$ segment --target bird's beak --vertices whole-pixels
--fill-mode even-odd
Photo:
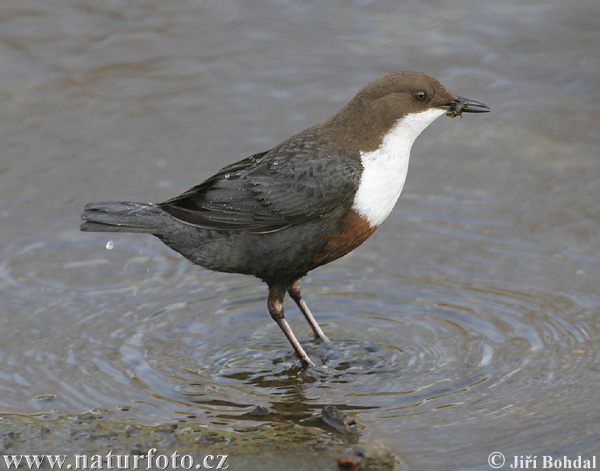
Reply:
[[[476,113],[482,113],[490,111],[490,107],[481,102],[463,97],[457,96],[454,100],[446,105],[441,106],[448,110],[446,115],[453,118],[454,117],[461,116],[463,112]]]

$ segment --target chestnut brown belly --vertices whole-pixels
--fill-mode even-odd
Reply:
[[[337,230],[331,233],[327,234],[326,239],[327,242],[323,251],[314,258],[315,266],[319,266],[335,260],[347,254],[359,246],[371,236],[378,227],[371,227],[369,223],[354,211],[350,209],[341,220]]]

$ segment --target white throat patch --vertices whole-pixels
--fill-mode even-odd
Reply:
[[[370,152],[361,152],[361,159],[363,170],[359,186],[354,198],[353,209],[362,217],[368,221],[371,227],[377,227],[387,218],[399,197],[406,179],[411,148],[414,142],[424,129],[446,112],[444,110],[433,108],[423,112],[409,114],[399,120],[384,137],[378,149]]]

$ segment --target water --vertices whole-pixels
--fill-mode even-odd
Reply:
[[[58,417],[102,408],[136,424],[154,424],[185,420],[194,425],[232,431],[255,425],[275,428],[290,441],[309,443],[331,432],[316,419],[323,405],[335,405],[364,424],[360,443],[387,442],[411,469],[488,469],[487,456],[496,449],[507,455],[592,456],[600,447],[597,390],[599,370],[600,207],[597,114],[600,92],[599,9],[596,1],[490,2],[315,2],[123,2],[27,1],[2,5],[0,40],[0,197],[0,414]],[[317,343],[292,302],[286,304],[287,317],[305,349],[324,370],[302,370],[288,343],[266,311],[266,287],[251,278],[207,272],[186,262],[151,236],[78,233],[78,216],[86,202],[108,200],[163,201],[196,184],[225,165],[267,148],[336,112],[357,89],[376,76],[403,67],[433,73],[450,91],[490,104],[492,113],[436,121],[414,144],[407,183],[399,203],[380,230],[354,253],[307,276],[302,293],[332,343]],[[272,415],[256,417],[248,413],[257,405],[268,407]]]

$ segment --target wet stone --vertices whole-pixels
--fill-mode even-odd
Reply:
[[[207,432],[200,435],[195,439],[195,443],[200,444],[211,444],[215,443],[219,441],[223,441],[216,432]]]
[[[340,468],[347,469],[358,469],[362,471],[381,471],[394,470],[396,461],[394,454],[386,445],[379,443],[366,447],[358,446],[348,450],[338,456],[337,461]]]
[[[249,413],[250,415],[257,416],[266,416],[270,414],[272,412],[267,407],[259,405],[256,405]]]
[[[334,406],[329,404],[322,409],[322,418],[326,423],[342,433],[347,433],[359,436],[362,426],[357,423],[354,418],[349,417]]]

